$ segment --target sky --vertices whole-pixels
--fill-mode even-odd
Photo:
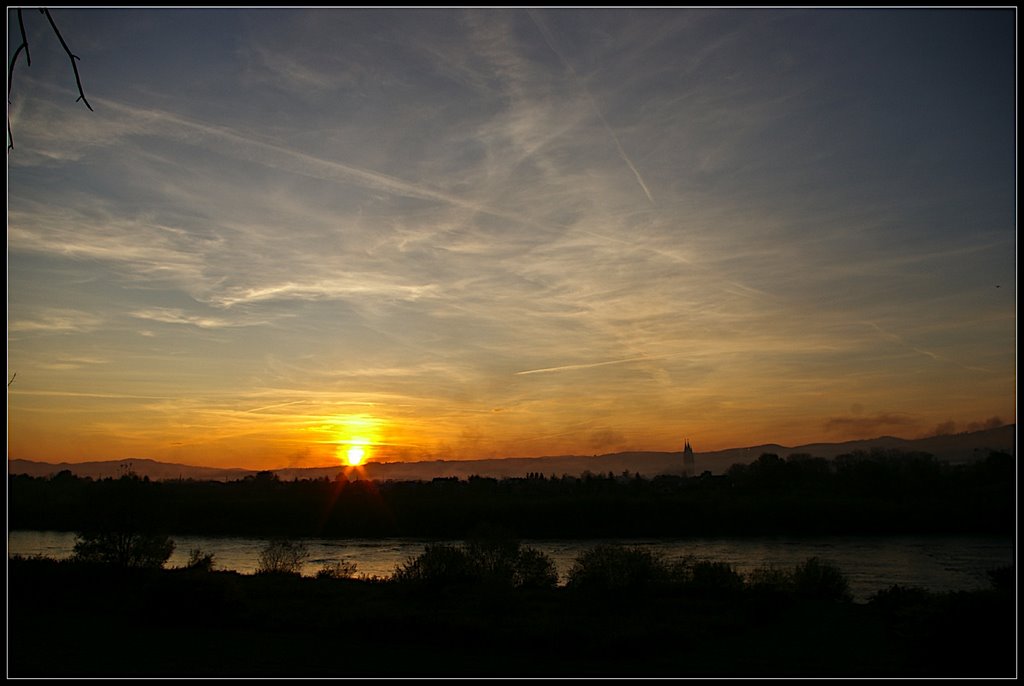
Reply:
[[[614,9],[610,8],[125,9],[55,8],[50,12],[76,61],[87,105],[80,100],[71,61],[40,11],[23,12],[31,66],[21,53],[9,85],[7,277],[8,457],[54,462],[145,458],[196,465],[266,469],[336,464],[354,447],[377,461],[492,458],[641,451],[715,450],[772,443],[791,446],[893,435],[907,439],[1016,422],[1016,9]],[[21,42],[16,12],[8,8],[8,61]]]

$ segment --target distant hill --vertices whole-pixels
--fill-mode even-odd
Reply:
[[[764,453],[776,453],[782,458],[797,452],[832,459],[838,455],[860,451],[869,452],[875,449],[883,449],[931,453],[937,460],[954,464],[962,464],[986,458],[991,451],[998,451],[1016,455],[1016,424],[1009,424],[993,429],[915,439],[903,439],[889,436],[838,443],[820,443],[789,447],[773,444],[695,454],[695,467],[698,474],[707,469],[715,474],[723,473],[731,464],[751,462]]]
[[[215,480],[224,481],[238,479],[257,473],[253,470],[237,468],[218,468],[194,466],[161,462],[143,458],[130,458],[114,461],[97,461],[78,463],[49,463],[18,459],[8,460],[8,474],[27,474],[31,476],[49,476],[67,469],[77,476],[98,479],[119,477],[130,471],[142,477],[148,477],[153,480],[180,479]]]
[[[561,456],[475,460],[369,463],[349,476],[377,480],[427,480],[438,477],[522,477],[531,472],[559,476],[565,475],[578,476],[585,472],[621,474],[626,471],[650,477],[660,474],[678,474],[682,472],[682,452],[624,452],[592,456]],[[838,443],[819,443],[792,447],[770,444],[695,454],[695,473],[723,474],[732,464],[752,462],[765,453],[774,453],[782,457],[798,452],[831,459],[841,454],[878,449],[925,452],[933,455],[940,461],[956,464],[984,459],[992,450],[1016,454],[1016,424],[1009,424],[995,429],[919,439],[887,437]],[[121,476],[128,470],[153,480],[182,479],[229,481],[257,474],[256,470],[203,467],[166,463],[142,458],[78,463],[50,463],[16,459],[8,461],[8,473],[47,477],[63,470],[96,479]],[[283,468],[272,471],[284,480],[333,477],[346,469],[341,466],[312,468]]]

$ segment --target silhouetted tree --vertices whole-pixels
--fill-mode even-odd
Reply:
[[[428,544],[419,556],[409,559],[397,567],[392,578],[399,583],[434,586],[468,583],[478,579],[478,574],[469,556],[463,548],[446,544]]]
[[[354,562],[345,560],[329,563],[324,563],[316,573],[316,578],[321,579],[327,578],[332,579],[341,579],[350,578],[355,575],[358,565]]]
[[[123,567],[162,567],[174,550],[174,542],[160,530],[157,512],[149,492],[153,485],[129,471],[117,480],[105,480],[99,484],[100,490],[93,493],[89,518],[83,528],[77,532],[73,555],[78,560],[107,563]],[[73,482],[65,476],[55,482]]]
[[[666,580],[669,575],[667,566],[660,556],[651,551],[636,547],[625,547],[601,544],[581,553],[572,564],[567,576],[567,587],[585,590],[607,591],[645,588]]]
[[[702,560],[694,563],[690,570],[690,577],[687,584],[690,588],[705,593],[732,593],[744,589],[744,578],[728,563]]]
[[[188,569],[200,571],[211,571],[213,567],[214,557],[214,553],[205,553],[199,548],[194,548],[189,550],[189,559],[187,565]]]
[[[435,587],[454,585],[476,585],[493,589],[508,588],[554,588],[557,584],[558,578],[556,565],[547,555],[535,549],[523,546],[516,540],[495,535],[493,529],[487,529],[487,535],[478,535],[461,546],[443,544],[427,545],[421,555],[410,559],[396,568],[393,578],[396,582]]]
[[[258,556],[257,574],[301,574],[302,568],[309,555],[308,549],[304,542],[285,539],[275,539],[268,542],[266,546],[261,550]]]
[[[109,564],[121,567],[148,568],[160,568],[166,563],[174,549],[174,542],[166,536],[126,532],[85,532],[77,534],[72,556],[77,560]]]
[[[816,557],[811,557],[796,567],[792,574],[792,583],[794,591],[798,594],[819,599],[848,602],[853,600],[848,580],[840,568],[833,564],[822,560]]]

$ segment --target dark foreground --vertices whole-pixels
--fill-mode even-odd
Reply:
[[[8,676],[13,677],[714,677],[1012,677],[1016,676],[1016,610],[1013,584],[994,585],[993,590],[940,594],[894,587],[865,603],[736,589],[652,588],[598,592],[567,588],[527,589],[408,585],[394,582],[180,569],[130,570],[42,559],[12,559],[8,566]]]

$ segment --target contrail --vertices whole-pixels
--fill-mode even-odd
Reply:
[[[551,50],[557,55],[564,66],[569,72],[586,97],[592,108],[603,124],[616,147],[620,156],[633,173],[639,185],[650,202],[654,203],[653,197],[637,169],[625,152],[617,136],[592,97],[584,82],[579,78],[572,66],[555,46],[553,38],[545,27],[537,19],[531,11],[527,10],[528,15],[540,32]]]
[[[918,354],[929,358],[937,362],[948,363],[970,371],[985,373],[991,373],[990,369],[968,365],[936,353],[916,346],[903,339],[901,336],[885,330],[875,322],[869,321],[865,321],[864,323],[872,327],[885,337],[896,342],[914,352]]]
[[[244,413],[258,413],[266,410],[271,409],[303,403],[307,401],[298,400],[300,401],[293,401],[274,404],[256,408],[242,411]]]
[[[646,361],[659,358],[655,357],[644,356],[639,357],[585,364],[566,365],[555,367],[521,371],[514,373],[517,375],[524,375],[555,372],[590,368],[640,361]]]
[[[115,101],[100,99],[100,103],[111,109],[118,110],[138,121],[154,122],[161,125],[161,133],[168,134],[167,124],[178,126],[177,137],[188,140],[194,136],[215,138],[231,146],[233,152],[238,158],[295,173],[331,181],[345,180],[369,188],[393,194],[435,201],[522,223],[523,218],[449,194],[378,172],[324,159],[242,135],[228,129],[191,120],[164,111],[138,108]]]

